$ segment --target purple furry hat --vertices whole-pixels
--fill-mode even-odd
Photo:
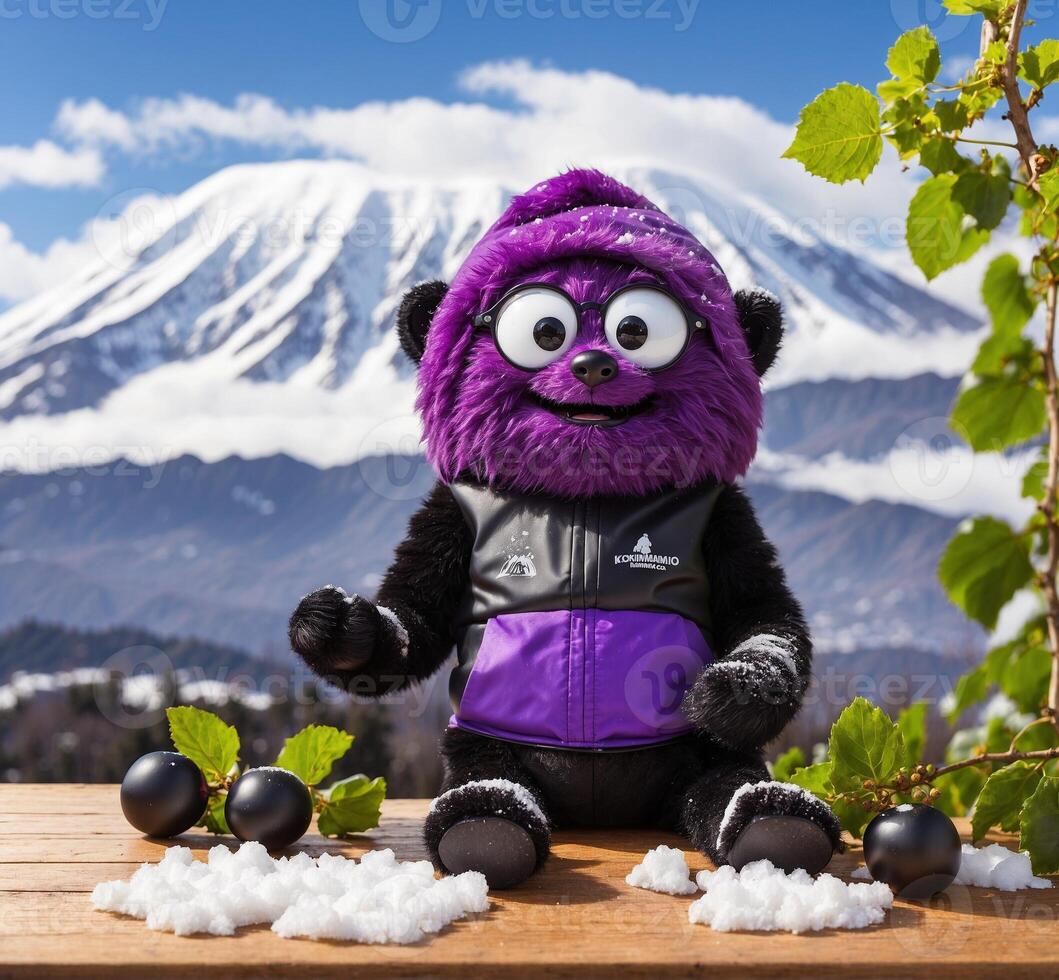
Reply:
[[[544,491],[566,496],[605,493],[643,494],[666,485],[684,485],[710,478],[730,482],[743,474],[754,456],[762,411],[759,374],[727,279],[709,251],[690,233],[638,193],[596,170],[570,170],[517,197],[477,244],[455,276],[430,322],[420,363],[418,408],[422,416],[428,456],[446,482],[467,471],[492,484],[528,492]],[[689,309],[708,320],[708,330],[694,335],[684,355],[667,369],[652,373],[618,357],[617,378],[591,391],[571,373],[570,362],[580,351],[609,348],[598,313],[585,313],[576,341],[560,360],[535,373],[519,369],[500,356],[489,332],[474,327],[474,318],[514,286],[526,282],[557,285],[579,302],[597,302],[623,286],[640,282],[664,286]],[[616,427],[574,426],[541,404],[648,405],[648,409]]]

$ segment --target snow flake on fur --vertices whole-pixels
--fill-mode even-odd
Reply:
[[[719,853],[726,856],[740,834],[755,816],[768,816],[779,815],[803,817],[812,821],[823,829],[829,836],[833,848],[840,849],[841,828],[837,819],[828,806],[808,791],[793,784],[764,780],[756,783],[746,783],[734,793],[725,810],[719,830],[716,845]]]
[[[794,656],[795,645],[792,639],[774,634],[759,634],[744,641],[735,648],[730,656],[734,660],[754,658],[764,658],[783,665],[793,676],[798,676],[799,672]]]
[[[377,605],[377,611],[392,628],[399,646],[399,651],[401,656],[407,656],[410,642],[409,635],[407,631],[397,615],[394,611],[382,605]]]

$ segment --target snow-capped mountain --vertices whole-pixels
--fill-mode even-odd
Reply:
[[[222,393],[239,381],[336,394],[332,408],[352,408],[359,396],[407,407],[408,372],[389,327],[396,304],[407,287],[428,277],[451,275],[468,249],[518,189],[474,180],[430,185],[371,174],[356,164],[336,160],[237,166],[221,171],[175,199],[135,202],[100,240],[101,256],[72,282],[0,316],[0,413],[9,420],[25,414],[54,416],[100,405],[126,392],[126,410],[158,391],[182,391],[198,405],[206,385],[214,394],[212,412],[226,413]],[[712,250],[736,286],[756,284],[778,293],[786,307],[791,334],[771,382],[773,387],[808,380],[909,377],[929,370],[948,377],[961,373],[973,347],[976,320],[854,254],[836,247],[759,202],[722,191],[705,180],[647,169],[619,174],[688,224]],[[181,445],[178,449],[216,455],[214,446]],[[312,461],[311,447],[279,446]]]
[[[0,627],[34,616],[85,628],[125,623],[262,650],[284,648],[284,620],[297,596],[329,580],[370,591],[416,499],[432,479],[418,456],[412,372],[392,332],[393,311],[405,290],[420,280],[453,275],[465,253],[520,188],[475,180],[427,184],[375,174],[347,161],[301,161],[229,167],[174,199],[134,201],[115,223],[97,230],[100,257],[73,280],[0,316],[0,471],[0,603]],[[787,311],[788,337],[769,382],[763,453],[750,479],[767,530],[775,537],[823,647],[840,652],[926,648],[942,654],[976,647],[982,639],[944,599],[933,575],[937,557],[963,508],[960,495],[923,474],[917,447],[936,449],[956,384],[979,339],[976,319],[751,198],[723,190],[705,178],[646,169],[612,170],[689,226],[710,247],[736,287],[759,285],[778,294]],[[389,471],[395,460],[419,460],[409,481]]]

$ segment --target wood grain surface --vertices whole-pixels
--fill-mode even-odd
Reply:
[[[693,872],[709,865],[677,838],[649,831],[558,832],[547,868],[519,890],[491,895],[491,909],[414,946],[390,947],[280,939],[263,926],[241,930],[237,936],[184,938],[149,931],[142,922],[93,910],[88,895],[98,881],[129,877],[141,862],[159,860],[167,844],[139,837],[121,818],[116,786],[0,786],[0,976],[167,977],[499,977],[689,976],[842,977],[1059,977],[1059,889],[1009,893],[954,887],[927,904],[898,901],[883,924],[863,931],[834,931],[802,935],[718,932],[686,921],[691,898],[655,894],[626,886],[624,877],[648,848],[664,842],[684,847]],[[386,803],[380,828],[355,840],[335,842],[310,833],[295,849],[317,854],[326,851],[355,857],[372,848],[391,847],[402,860],[424,858],[420,829],[427,801],[395,800]],[[845,878],[863,861],[857,848],[835,859],[828,871]],[[177,840],[202,855],[221,839],[193,832]]]

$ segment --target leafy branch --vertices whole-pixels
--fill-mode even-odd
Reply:
[[[865,815],[902,797],[965,813],[973,807],[976,838],[992,826],[1019,831],[1038,871],[1059,871],[1059,676],[1059,373],[1055,367],[1056,319],[1059,308],[1059,170],[1056,147],[1037,143],[1029,115],[1059,78],[1059,39],[1023,46],[1028,0],[943,0],[951,15],[982,17],[979,58],[956,85],[938,86],[942,58],[936,38],[926,26],[901,34],[887,55],[888,77],[872,92],[847,82],[825,91],[804,108],[786,157],[799,161],[810,172],[834,183],[866,179],[876,168],[888,142],[902,161],[917,162],[927,173],[909,204],[905,238],[913,260],[929,280],[968,259],[983,247],[1014,209],[1019,232],[1033,244],[1029,262],[1012,253],[993,257],[982,280],[982,297],[992,324],[952,410],[952,424],[975,452],[999,452],[1043,442],[1039,457],[1023,479],[1022,494],[1036,503],[1033,515],[1020,529],[998,518],[982,516],[963,522],[943,554],[937,571],[950,600],[989,631],[995,628],[1000,612],[1018,591],[1031,590],[1042,599],[1043,614],[1032,619],[1011,642],[989,649],[983,662],[958,681],[948,716],[953,723],[997,690],[1012,703],[1013,713],[955,733],[941,767],[920,761],[922,738],[907,739],[911,715],[892,722],[881,712],[855,700],[832,729],[829,762],[794,769],[792,776],[833,804],[848,830],[861,831]],[[1012,141],[967,134],[997,108],[1011,128]],[[1043,307],[1040,342],[1029,331]],[[869,735],[886,748],[873,750],[866,741]]]
[[[351,748],[355,736],[330,726],[311,725],[286,740],[275,765],[293,773],[308,786],[318,818],[318,829],[324,836],[342,836],[370,829],[378,825],[382,801],[386,793],[385,779],[356,775],[336,782],[324,791],[318,785],[329,776],[333,767]],[[207,780],[210,796],[200,824],[212,833],[230,834],[224,814],[227,793],[240,774],[238,755],[240,744],[238,733],[214,714],[189,705],[166,709],[174,748],[197,765]]]

